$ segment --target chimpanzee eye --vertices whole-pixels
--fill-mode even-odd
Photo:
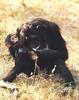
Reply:
[[[14,34],[11,38],[12,43],[15,39],[16,38]]]

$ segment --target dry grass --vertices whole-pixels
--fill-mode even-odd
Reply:
[[[2,79],[9,71],[12,67],[14,65],[13,60],[8,61],[8,51],[6,47],[4,45],[4,41],[7,34],[11,33],[15,33],[17,27],[29,20],[34,18],[39,17],[45,18],[49,20],[53,21],[59,24],[60,26],[62,35],[66,41],[69,52],[69,58],[67,62],[68,66],[73,74],[75,79],[79,85],[78,79],[79,81],[79,55],[78,57],[79,51],[79,1],[77,0],[0,0],[0,79]],[[32,78],[28,78],[24,75],[20,76],[18,76],[18,78],[14,81],[19,89],[19,92],[17,96],[14,95],[13,92],[8,89],[4,89],[0,88],[0,100],[79,100],[79,86],[77,85],[75,89],[74,90],[70,89],[69,90],[68,95],[64,96],[62,95],[62,91],[63,83],[59,82],[59,81],[55,76],[51,81],[51,78],[46,80],[41,77],[38,76],[34,79],[36,79],[35,83],[33,85],[33,76]],[[55,81],[52,81],[53,80]]]

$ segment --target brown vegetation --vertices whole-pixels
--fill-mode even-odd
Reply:
[[[62,35],[66,41],[69,52],[69,58],[67,62],[69,68],[73,74],[77,84],[79,84],[79,55],[78,57],[79,51],[79,1],[77,0],[1,0],[0,3],[0,79],[5,76],[14,64],[12,58],[9,62],[8,59],[8,51],[4,44],[4,41],[7,34],[11,33],[15,33],[17,27],[29,20],[37,17],[41,17],[55,22],[59,24],[57,25],[60,25]],[[69,92],[67,96],[63,96],[62,93],[62,85],[55,76],[51,81],[51,78],[47,80],[46,80],[41,77],[38,76],[34,79],[36,80],[34,84],[32,84],[34,80],[33,81],[33,77],[31,78],[27,78],[26,76],[22,75],[23,76],[18,76],[18,78],[13,82],[16,83],[18,88],[19,88],[19,92],[17,96],[13,96],[15,95],[8,89],[6,89],[0,88],[0,100],[78,100],[79,98],[79,86],[77,85],[75,89],[74,90],[70,89],[69,88]],[[55,81],[52,81],[53,80]]]

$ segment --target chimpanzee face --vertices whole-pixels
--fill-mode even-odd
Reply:
[[[6,37],[5,41],[5,45],[9,48],[13,45],[18,41],[18,39],[15,34],[10,34]]]
[[[41,37],[39,37],[35,35],[31,35],[29,36],[31,37],[27,38],[30,48],[38,50],[36,49],[38,49],[42,48],[43,42],[42,44]]]
[[[34,52],[41,49],[46,48],[46,45],[42,36],[37,34],[32,33],[32,34],[27,35],[26,40],[26,42],[27,46],[25,46],[29,49],[29,53],[31,56],[32,60],[36,60],[38,57],[36,53]]]
[[[41,49],[46,47],[46,42],[45,38],[46,40],[45,35],[44,37],[46,27],[43,25],[38,24],[34,23],[32,24],[26,23],[22,25],[19,32],[19,36],[18,37],[20,41],[19,42],[20,44],[24,44],[29,50],[29,48],[32,49]]]

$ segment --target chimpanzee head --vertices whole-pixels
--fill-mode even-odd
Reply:
[[[15,32],[19,34],[17,35],[19,38],[19,42],[22,42],[20,43],[26,45],[27,48],[34,49],[41,49],[39,48],[43,49],[41,48],[46,48],[47,45],[46,40],[46,34],[45,34],[47,30],[47,28],[46,24],[42,24],[44,23],[42,22],[38,20],[39,21],[32,21],[28,23],[23,24],[20,28],[18,32]]]
[[[18,39],[15,34],[10,34],[6,37],[5,41],[5,45],[9,48],[13,46],[18,40]]]

